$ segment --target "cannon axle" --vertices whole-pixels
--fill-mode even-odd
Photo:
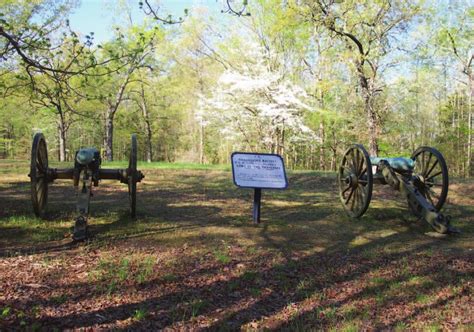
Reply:
[[[444,215],[440,211],[447,197],[449,183],[447,165],[441,153],[436,149],[429,147],[421,147],[414,151],[411,158],[382,158],[368,157],[368,153],[362,145],[356,144],[347,150],[342,160],[339,170],[339,181],[340,197],[344,207],[349,216],[357,218],[364,214],[370,202],[372,189],[372,183],[387,185],[400,192],[406,197],[409,207],[416,216],[423,219],[436,231],[443,234],[457,231],[450,223],[450,218]],[[367,170],[373,168],[377,171],[373,174]]]
[[[76,152],[74,167],[62,169],[54,168],[49,168],[46,142],[43,134],[37,133],[33,139],[29,177],[31,182],[31,197],[34,211],[36,215],[41,218],[45,216],[48,196],[48,186],[56,180],[73,180],[74,187],[76,188],[76,214],[73,236],[73,240],[84,240],[87,236],[87,227],[89,215],[89,209],[90,199],[92,195],[92,187],[97,187],[100,180],[117,180],[128,185],[128,191],[131,216],[135,218],[136,212],[136,184],[141,181],[144,177],[143,173],[137,169],[137,139],[135,133],[131,138],[131,148],[128,168],[124,169],[104,169],[100,168],[101,162],[99,151],[94,148],[84,148]]]

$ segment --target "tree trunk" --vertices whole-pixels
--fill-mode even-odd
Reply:
[[[332,149],[332,155],[331,159],[330,168],[332,171],[336,171],[336,149],[334,146]]]
[[[279,154],[282,155],[285,153],[285,130],[284,126],[283,126],[281,134],[281,145]]]
[[[337,158],[337,141],[335,131],[334,129],[332,132],[333,146],[332,151],[333,153],[331,161],[331,169],[332,171],[336,171],[337,169],[337,164],[336,166]]]
[[[199,153],[199,160],[200,164],[204,164],[204,128],[203,119],[201,119],[200,122],[200,134]]]
[[[61,124],[58,124],[58,144],[59,142],[58,158],[60,162],[66,161],[66,143],[65,132]]]
[[[319,127],[319,135],[321,140],[320,144],[319,155],[319,167],[320,171],[325,169],[325,165],[324,146],[325,141],[324,137],[325,133],[324,122],[324,118],[322,114],[321,113],[321,117]],[[323,88],[321,86],[319,93],[319,106],[321,111],[324,111],[325,107],[324,97],[325,97]],[[320,70],[318,80],[320,84],[323,80],[322,71],[321,72]],[[321,55],[320,45],[318,42],[318,50]],[[320,60],[320,66],[322,65],[321,62],[321,57]]]
[[[57,110],[58,114],[58,144],[59,148],[58,153],[58,158],[60,162],[66,161],[66,125],[64,115],[60,106],[56,105]]]
[[[143,85],[141,87],[141,108],[145,123],[146,139],[146,158],[148,163],[152,162],[153,157],[152,142],[152,131],[149,113],[145,97],[145,93]]]
[[[362,92],[364,100],[364,107],[367,118],[368,131],[369,139],[369,155],[377,157],[379,152],[378,141],[377,143],[379,130],[377,120],[377,113],[374,107],[374,93],[375,87],[374,77],[367,77],[364,72],[363,62],[361,61],[356,62],[357,70],[359,78],[359,82]]]
[[[369,154],[372,156],[378,156],[379,150],[377,139],[378,139],[378,133],[377,118],[376,113],[373,107],[373,98],[369,91],[365,91],[365,109],[367,116],[368,129],[369,139]]]
[[[105,121],[105,159],[108,161],[113,161],[113,124],[114,116],[115,112],[109,108],[107,111]]]
[[[320,144],[319,155],[319,169],[324,171],[325,167],[324,148],[324,121],[322,118],[319,125],[319,135],[321,140]]]
[[[462,156],[461,140],[460,133],[460,127],[462,118],[461,117],[461,110],[460,103],[459,98],[460,100],[458,93],[456,93],[455,96],[455,108],[457,116],[456,129],[456,145],[455,152],[456,150],[456,155],[461,157],[462,158],[457,158],[457,169],[458,175],[462,175],[462,165],[464,162]]]
[[[107,108],[105,118],[105,137],[104,141],[105,149],[105,159],[108,161],[113,161],[113,123],[115,114],[118,110],[119,106],[123,100],[125,90],[130,81],[130,78],[135,69],[139,68],[133,65],[128,71],[115,96],[113,100],[108,100],[107,104]]]
[[[468,135],[467,158],[467,176],[469,177],[473,176],[473,170],[472,165],[473,161],[472,154],[472,99],[474,92],[474,80],[471,73],[471,75],[469,75],[468,88]]]
[[[151,163],[153,159],[153,154],[152,137],[152,133],[151,126],[149,121],[147,121],[146,124],[146,132],[147,130],[146,141],[147,149],[146,154],[146,158],[148,163]]]

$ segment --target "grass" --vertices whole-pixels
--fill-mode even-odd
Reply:
[[[60,305],[64,303],[68,300],[68,295],[66,294],[62,294],[60,295],[53,296],[50,298],[51,302],[52,302],[57,305]]]
[[[155,264],[156,258],[152,256],[136,255],[117,256],[108,254],[100,259],[96,267],[91,270],[88,274],[90,282],[98,284],[98,289],[100,292],[104,292],[110,295],[118,291],[127,284],[131,283],[142,284],[149,280],[150,276],[152,275]]]
[[[221,250],[216,250],[214,253],[215,257],[217,261],[223,264],[226,264],[230,262],[231,260],[231,259],[227,253]]]
[[[226,164],[221,165],[219,164],[203,164],[195,163],[175,162],[171,163],[167,162],[149,162],[151,163],[143,162],[138,162],[137,169],[154,170],[226,170],[230,170],[230,165]],[[115,161],[113,162],[103,162],[101,167],[108,168],[128,168],[128,161]]]
[[[144,320],[147,314],[147,310],[142,308],[141,309],[137,309],[134,311],[133,318],[134,319],[137,321],[141,321]]]
[[[242,274],[241,279],[246,282],[251,282],[255,281],[258,277],[258,273],[254,271],[247,271]]]
[[[353,221],[341,210],[333,172],[288,171],[290,187],[287,191],[263,191],[262,224],[254,225],[251,217],[252,191],[234,187],[228,166],[218,166],[156,163],[138,165],[147,175],[138,186],[137,219],[129,218],[127,186],[111,181],[102,181],[91,199],[90,228],[92,238],[88,242],[72,245],[69,237],[75,206],[72,183],[58,180],[50,188],[47,221],[35,218],[30,208],[27,162],[0,161],[0,271],[0,284],[8,285],[8,298],[0,309],[0,323],[6,330],[16,327],[44,330],[63,329],[105,329],[236,330],[240,329],[323,330],[351,331],[362,330],[425,330],[430,328],[467,329],[473,324],[467,314],[470,305],[467,295],[472,293],[472,244],[474,203],[467,193],[472,192],[472,183],[468,180],[454,183],[444,210],[452,216],[453,224],[462,230],[461,235],[436,238],[429,236],[430,228],[410,215],[402,198],[386,188],[375,187],[370,208],[362,218]],[[128,163],[116,162],[103,167],[126,167]]]
[[[176,275],[169,273],[167,274],[165,274],[162,278],[163,281],[166,282],[174,282],[178,280],[178,277]]]
[[[204,309],[208,306],[208,304],[205,300],[199,299],[194,299],[190,302],[191,312],[191,318],[194,318],[198,316],[202,311]]]
[[[11,309],[10,307],[5,307],[1,310],[0,317],[2,319],[4,319],[10,315]]]
[[[0,218],[1,225],[3,232],[6,238],[10,234],[16,234],[20,231],[22,233],[27,234],[27,236],[18,238],[19,242],[32,243],[30,242],[36,243],[61,240],[67,232],[68,233],[71,227],[71,223],[70,219],[64,219],[53,222],[47,220],[43,220],[30,215],[21,215],[19,216],[11,216],[4,218]],[[5,242],[5,238],[0,239],[0,243]]]

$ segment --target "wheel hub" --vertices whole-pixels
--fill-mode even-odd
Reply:
[[[358,183],[358,178],[356,174],[352,173],[345,178],[345,183],[349,186],[353,188],[357,187]]]

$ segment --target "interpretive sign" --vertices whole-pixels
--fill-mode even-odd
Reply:
[[[254,188],[253,215],[253,219],[255,223],[260,223],[261,197],[262,189],[285,189],[289,186],[282,157],[276,154],[251,153],[239,152],[235,152],[231,155],[233,178],[234,184],[239,187],[246,188]]]
[[[234,152],[231,157],[232,163],[233,179],[236,186],[247,188],[276,189],[285,189],[288,187],[288,183],[283,160],[281,156],[274,154],[252,153]]]

